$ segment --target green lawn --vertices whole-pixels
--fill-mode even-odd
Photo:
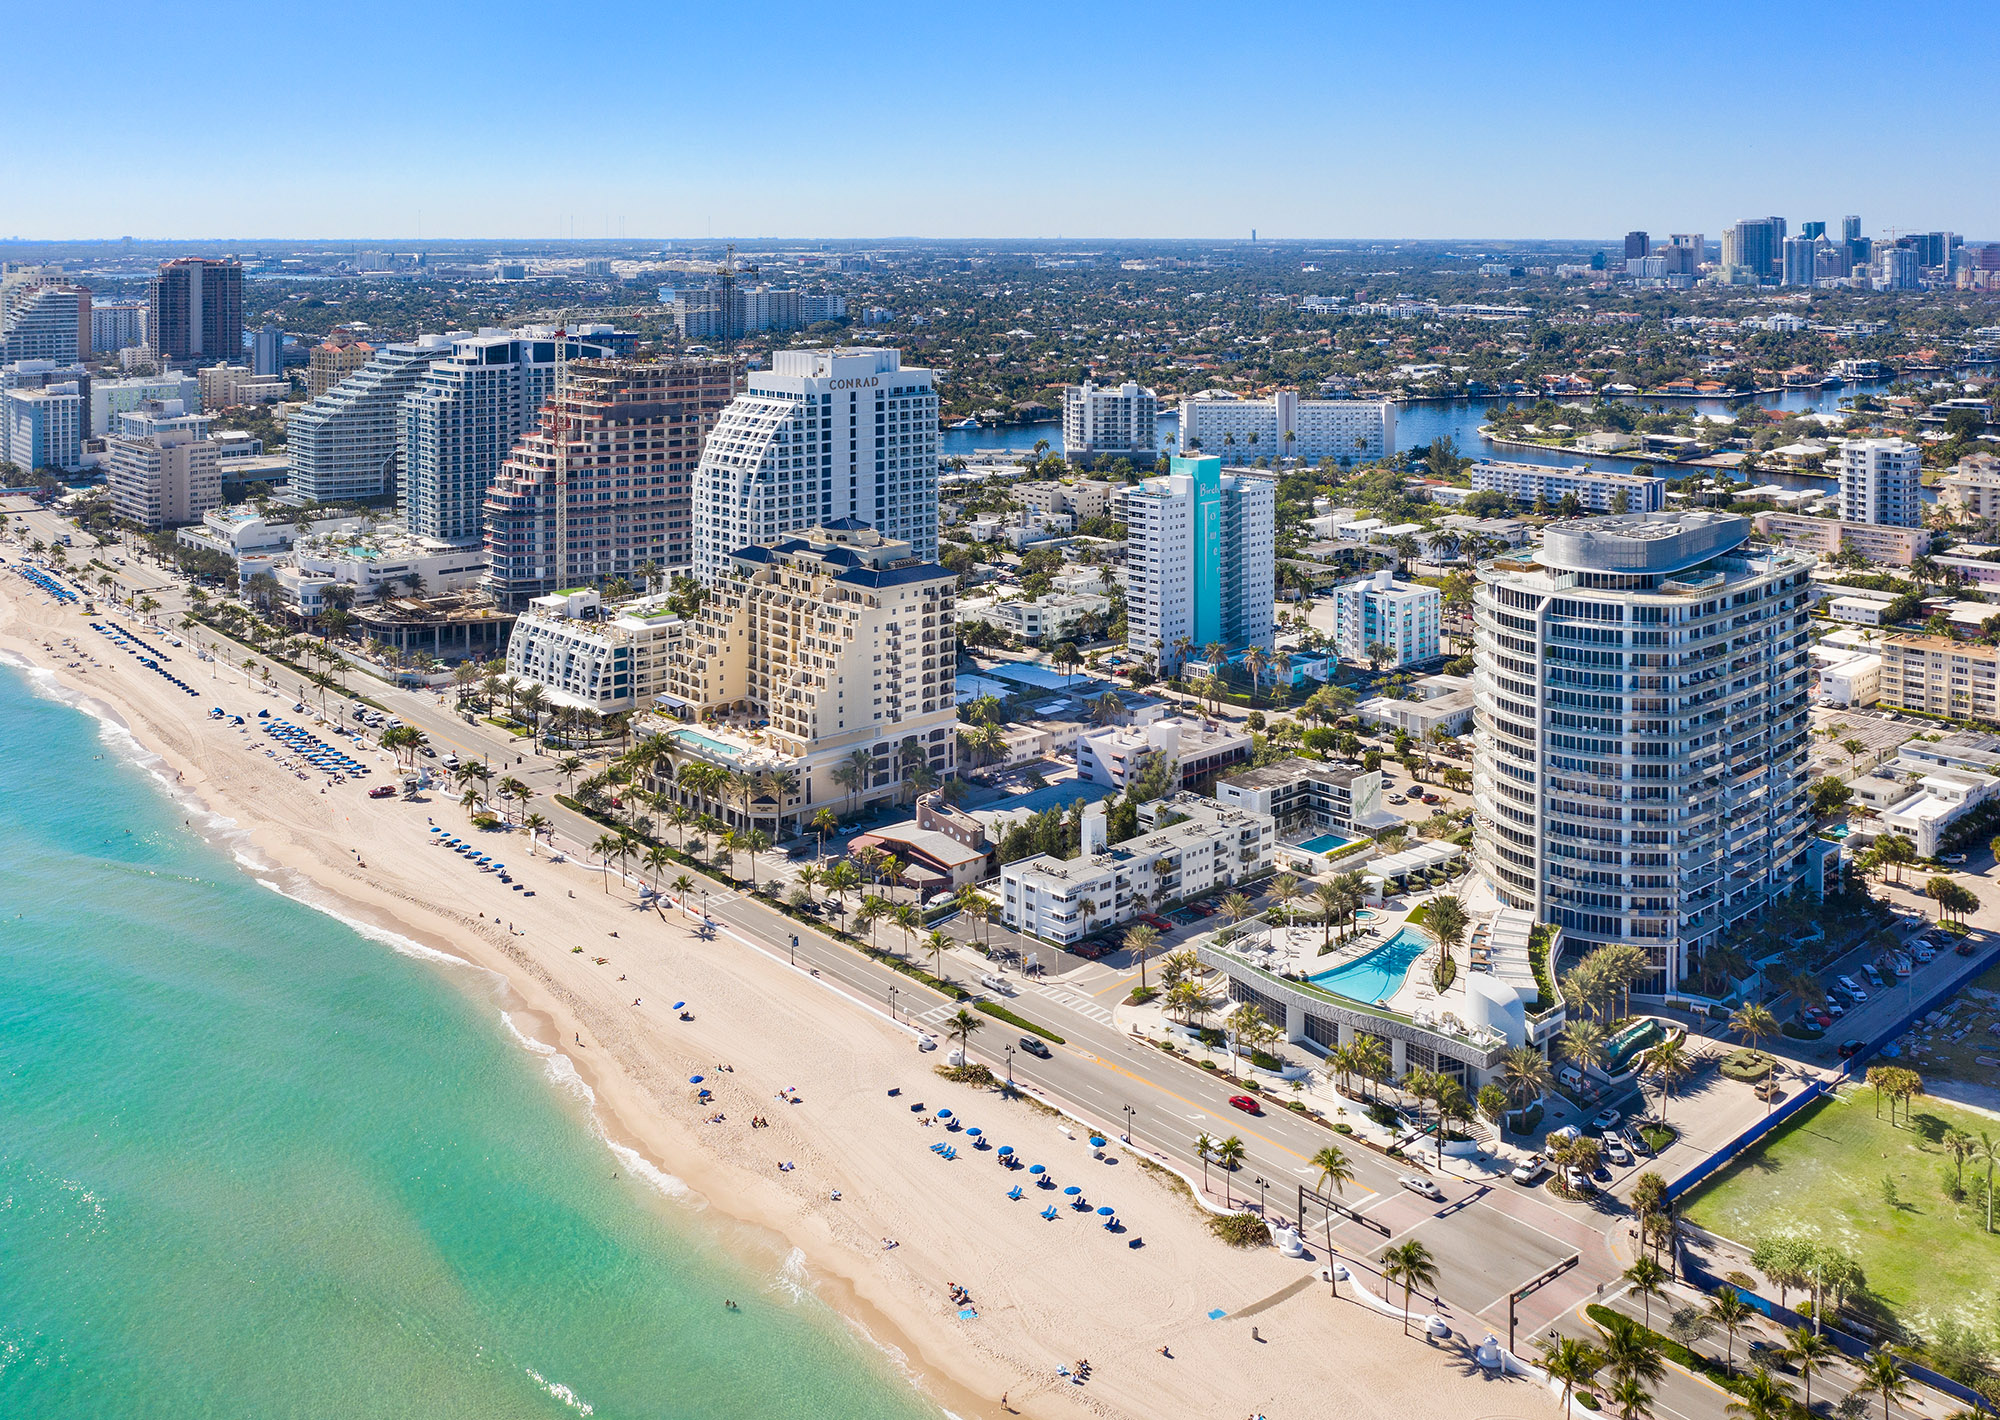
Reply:
[[[1873,1090],[1856,1086],[1803,1111],[1689,1197],[1685,1213],[1692,1222],[1749,1246],[1765,1236],[1799,1232],[1837,1244],[1856,1257],[1865,1270],[1868,1291],[1911,1328],[1930,1334],[1942,1320],[1955,1319],[1985,1334],[2000,1303],[2000,1236],[1985,1233],[1983,1165],[1966,1167],[1967,1202],[1954,1204],[1943,1187],[1953,1168],[1951,1157],[1937,1142],[1947,1128],[2000,1137],[2000,1121],[1926,1097],[1913,1101],[1913,1122],[1890,1127],[1886,1098],[1878,1119]],[[1884,1177],[1893,1181],[1897,1203],[1884,1200]]]

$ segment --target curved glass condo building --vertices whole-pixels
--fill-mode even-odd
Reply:
[[[1551,525],[1540,548],[1481,564],[1476,605],[1476,863],[1502,902],[1559,925],[1578,949],[1625,940],[1645,947],[1658,970],[1650,990],[1676,989],[1706,951],[1738,922],[1805,878],[1810,834],[1806,778],[1809,561],[1793,553],[1745,549],[1749,519],[1701,510],[1582,518]]]

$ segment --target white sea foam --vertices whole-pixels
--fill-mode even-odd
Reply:
[[[772,1284],[773,1288],[788,1295],[795,1304],[816,1299],[805,1255],[802,1249],[794,1246],[781,1262]]]
[[[593,1415],[593,1407],[575,1394],[568,1386],[550,1381],[531,1367],[524,1367],[526,1374],[530,1376],[540,1388],[552,1397],[584,1416]]]
[[[612,1154],[621,1161],[630,1172],[646,1181],[665,1197],[679,1203],[692,1203],[696,1201],[687,1185],[677,1177],[660,1169],[636,1150],[607,1138],[603,1139]],[[601,1127],[598,1134],[603,1137]]]

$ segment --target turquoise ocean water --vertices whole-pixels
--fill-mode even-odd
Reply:
[[[31,691],[26,674],[0,665],[0,1417],[422,1417],[426,1420],[823,1415],[880,1420],[939,1416],[879,1352],[795,1284],[784,1258],[759,1258],[613,1153],[593,1130],[585,1097],[507,1030],[485,975],[402,954],[270,889],[183,822],[184,811],[94,719]]]

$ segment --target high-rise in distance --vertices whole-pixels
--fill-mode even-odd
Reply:
[[[1747,548],[1748,518],[1691,510],[1584,518],[1551,525],[1538,549],[1481,563],[1475,607],[1475,858],[1500,902],[1561,926],[1576,948],[1629,941],[1645,949],[1655,971],[1646,991],[1675,990],[1731,927],[1805,881],[1811,835],[1807,773],[1810,558]]]
[[[187,257],[164,262],[150,286],[147,331],[153,349],[164,363],[233,361],[241,358],[243,325],[242,266],[236,260]]]

